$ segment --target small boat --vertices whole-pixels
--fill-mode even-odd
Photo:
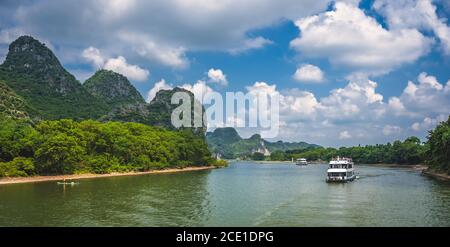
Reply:
[[[329,163],[329,167],[327,171],[327,175],[326,182],[344,182],[353,181],[356,177],[354,170],[354,164],[351,158],[340,157],[338,156],[337,158],[333,158]]]
[[[58,185],[77,185],[80,183],[78,182],[57,182]]]
[[[304,166],[308,165],[307,159],[303,158],[300,158],[296,159],[296,165],[300,166]]]

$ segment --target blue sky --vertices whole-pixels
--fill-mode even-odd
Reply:
[[[295,1],[250,0],[243,3],[234,0],[144,1],[137,0],[57,1],[48,0],[28,1],[5,0],[0,9],[0,57],[5,58],[8,44],[20,35],[29,34],[46,43],[55,53],[69,71],[82,81],[101,68],[111,69],[126,75],[146,99],[150,91],[182,85],[193,90],[224,92],[228,91],[275,90],[282,95],[280,118],[282,122],[279,136],[272,140],[303,141],[331,146],[383,143],[416,135],[423,139],[429,129],[448,117],[450,110],[450,46],[450,4],[445,0],[427,1],[406,0],[392,1],[383,0],[357,1],[317,1],[313,0]],[[257,130],[245,128],[238,131],[244,136],[252,135]],[[207,74],[212,68],[217,78]]]

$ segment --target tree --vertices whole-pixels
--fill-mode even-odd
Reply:
[[[427,144],[428,146],[426,153],[426,162],[432,169],[445,172],[450,175],[450,115],[448,120],[439,124],[435,129],[429,132]]]
[[[265,159],[265,158],[264,154],[259,152],[256,152],[252,154],[251,158],[252,160],[261,161]]]

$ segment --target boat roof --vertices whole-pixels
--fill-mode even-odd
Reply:
[[[349,164],[353,163],[352,160],[344,160],[340,159],[342,160],[332,160],[328,163],[331,164]]]
[[[330,172],[335,173],[347,172],[349,169],[335,168],[331,168],[333,169],[328,169],[327,172],[330,173]]]

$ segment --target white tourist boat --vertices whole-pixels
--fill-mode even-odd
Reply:
[[[339,157],[335,158],[333,158],[329,163],[329,167],[327,171],[327,176],[326,181],[329,182],[342,182],[353,181],[356,177],[354,169],[354,164],[351,158]]]
[[[296,159],[296,165],[303,166],[309,165],[308,164],[307,159],[303,158],[300,158]]]

